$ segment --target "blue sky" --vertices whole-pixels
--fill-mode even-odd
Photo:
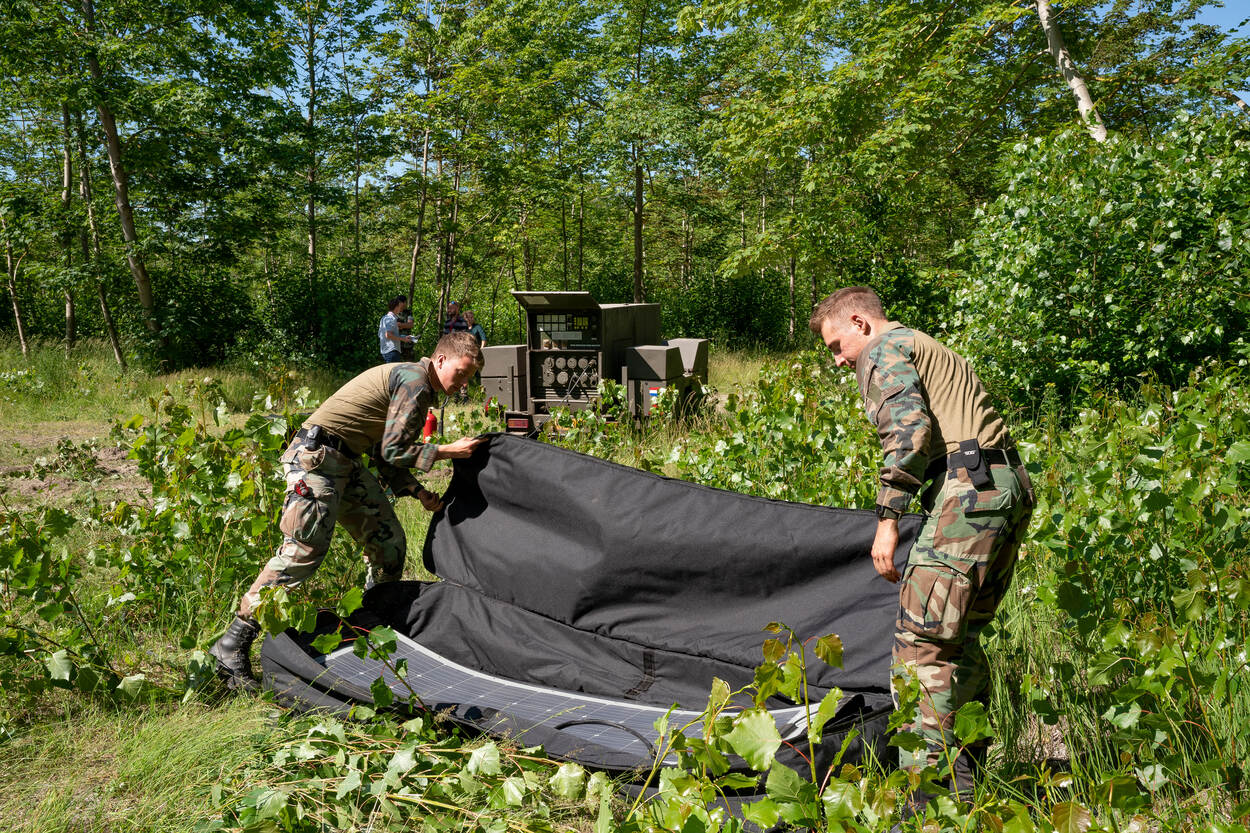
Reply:
[[[1238,26],[1250,16],[1250,4],[1245,0],[1226,0],[1223,8],[1208,7],[1203,9],[1196,18],[1198,22],[1217,26],[1226,30],[1230,30]],[[1247,27],[1242,27],[1238,34],[1243,37],[1250,36]]]

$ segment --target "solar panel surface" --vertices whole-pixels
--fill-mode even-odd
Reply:
[[[437,711],[451,707],[475,706],[504,712],[532,727],[545,724],[601,746],[654,758],[658,734],[653,724],[669,710],[658,706],[536,686],[502,678],[456,664],[399,633],[397,647],[387,664],[377,659],[357,657],[351,647],[341,648],[319,660],[330,672],[366,689],[380,676],[399,699],[410,702],[414,696],[427,707]],[[807,722],[802,707],[770,710],[783,738],[791,739],[805,733]],[[675,708],[670,714],[670,726],[681,726],[699,719],[701,712]],[[391,669],[400,659],[407,661],[407,676],[401,680]],[[687,732],[694,735],[700,730],[697,724]]]

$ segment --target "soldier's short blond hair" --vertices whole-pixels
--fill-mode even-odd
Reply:
[[[865,286],[852,286],[840,289],[829,295],[817,304],[809,320],[809,329],[819,336],[825,321],[832,319],[836,319],[851,313],[858,313],[883,320],[886,316],[879,296],[872,288]]]
[[[479,342],[473,334],[466,331],[455,331],[444,335],[437,342],[433,355],[443,354],[455,358],[466,356],[470,357],[476,365],[482,365],[484,360]]]

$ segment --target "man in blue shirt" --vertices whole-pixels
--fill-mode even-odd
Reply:
[[[382,317],[379,324],[378,333],[380,351],[383,363],[401,362],[401,345],[406,342],[411,343],[413,339],[408,335],[401,335],[399,330],[412,328],[411,322],[401,322],[397,318],[404,313],[407,303],[406,296],[400,295],[390,300],[388,312]]]

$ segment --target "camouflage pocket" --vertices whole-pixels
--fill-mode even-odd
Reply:
[[[305,448],[301,448],[296,455],[295,461],[300,469],[304,471],[313,471],[319,468],[325,460],[327,449],[323,446],[314,451]]]
[[[287,492],[279,525],[284,536],[309,549],[312,553],[321,554],[328,547],[333,530],[333,521],[329,518],[335,496],[332,487],[328,488],[316,478],[296,480]]]
[[[992,552],[996,538],[1003,532],[1018,496],[998,475],[1000,470],[995,470],[995,488],[978,491],[965,470],[957,470],[945,484],[941,494],[941,507],[934,520],[932,547],[943,554],[965,561],[981,561]],[[1011,476],[1010,469],[1000,469]]]
[[[966,575],[955,570],[929,565],[915,565],[907,571],[900,594],[899,626],[917,635],[934,641],[953,642],[961,640],[964,632],[967,612],[973,595],[972,583]]]

